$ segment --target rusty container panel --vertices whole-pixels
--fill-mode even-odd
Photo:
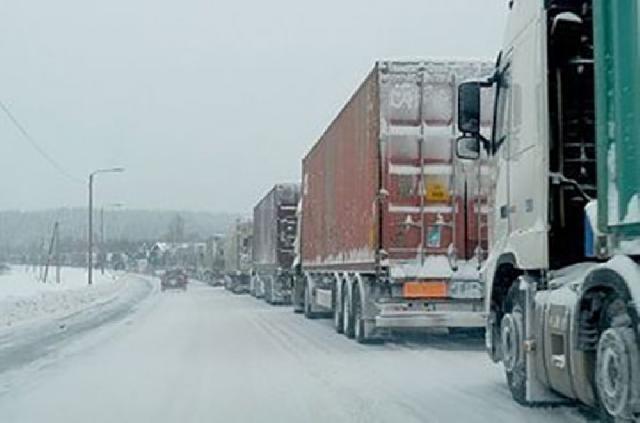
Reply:
[[[464,80],[481,78],[491,74],[494,65],[485,61],[378,62],[374,69],[303,161],[301,248],[303,266],[307,268],[373,269],[378,265],[391,268],[391,277],[408,278],[423,277],[427,274],[437,277],[448,277],[452,273],[447,261],[452,251],[461,259],[470,259],[477,247],[486,245],[486,219],[480,215],[486,211],[486,177],[479,178],[481,165],[459,163],[454,154],[457,85]],[[483,116],[483,126],[490,129],[491,115]]]
[[[439,278],[452,276],[452,269],[447,263],[453,253],[458,259],[469,260],[478,245],[482,244],[483,219],[473,211],[485,211],[486,207],[470,208],[487,196],[484,188],[477,179],[478,165],[459,163],[455,156],[457,88],[460,82],[470,79],[477,79],[491,74],[494,65],[488,62],[459,60],[455,61],[385,62],[380,64],[381,130],[381,164],[382,186],[388,195],[382,207],[382,247],[392,269],[392,276],[400,278],[430,277]],[[483,125],[490,126],[491,116],[483,116]]]
[[[376,68],[367,78],[303,160],[301,244],[302,263],[304,268],[373,269],[378,245],[379,221],[376,208],[379,183],[379,112],[378,73]]]
[[[258,271],[290,270],[294,258],[294,245],[297,228],[297,221],[296,210],[299,199],[299,184],[278,184],[266,194],[254,208],[253,215],[253,258],[254,268]]]

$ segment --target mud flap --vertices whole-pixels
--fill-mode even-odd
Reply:
[[[363,313],[364,338],[368,341],[379,341],[383,340],[387,337],[389,332],[385,329],[377,328],[375,318],[379,313],[379,309],[376,303],[377,299],[375,287],[374,288],[375,279],[371,277],[363,277],[359,283],[362,283],[362,291],[364,295],[363,304],[364,302]]]
[[[376,329],[375,320],[370,320],[366,319],[368,320],[364,320],[364,335],[365,339],[369,339],[370,340],[375,339],[380,337],[380,331]]]
[[[496,363],[501,362],[503,358],[500,341],[500,325],[497,319],[495,312],[491,312],[487,317],[485,335],[485,346],[487,353],[493,362]]]

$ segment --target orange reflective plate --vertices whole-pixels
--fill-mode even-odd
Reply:
[[[443,298],[447,297],[447,285],[443,282],[408,282],[403,285],[403,296],[406,298]]]

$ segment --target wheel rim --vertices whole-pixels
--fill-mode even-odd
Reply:
[[[623,415],[629,406],[630,392],[630,377],[632,369],[630,361],[631,350],[627,340],[619,328],[612,328],[605,331],[602,335],[598,344],[598,349],[596,363],[596,382],[597,388],[601,401],[608,413],[614,416],[619,416]]]
[[[603,382],[604,391],[608,396],[612,396],[618,393],[623,383],[621,376],[620,367],[621,367],[620,358],[610,350],[606,350],[606,356],[604,359]]]
[[[502,322],[501,338],[503,355],[503,362],[505,369],[509,372],[513,372],[517,366],[521,356],[521,352],[522,338],[520,321],[518,313],[509,313],[504,316]]]

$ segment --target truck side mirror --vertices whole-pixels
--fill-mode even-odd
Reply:
[[[461,137],[456,140],[456,154],[458,158],[470,160],[475,160],[479,159],[480,155],[480,138],[477,136],[470,136],[466,135]]]
[[[470,135],[478,137],[480,134],[480,113],[481,87],[479,82],[466,82],[459,85],[458,90],[458,128],[461,133],[465,135]]]

